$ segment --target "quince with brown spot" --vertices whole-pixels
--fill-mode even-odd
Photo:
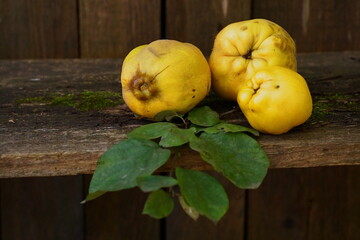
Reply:
[[[209,62],[212,73],[212,86],[215,93],[224,98],[235,101],[237,98],[237,94],[240,88],[245,81],[251,78],[256,71],[266,66],[282,66],[296,71],[297,67],[295,42],[288,33],[282,27],[275,23],[265,19],[254,19],[233,23],[227,26],[218,33],[215,40],[212,52],[210,56]]]
[[[211,86],[211,74],[209,66],[206,59],[198,48],[192,44],[180,42],[175,40],[166,40],[157,40],[147,45],[143,45],[134,49],[128,54],[124,60],[122,68],[121,77],[122,92],[123,98],[128,107],[137,115],[148,118],[154,118],[157,113],[167,110],[172,110],[181,113],[186,113],[194,107],[207,96]]]

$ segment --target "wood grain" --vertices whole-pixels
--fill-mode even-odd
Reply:
[[[150,240],[155,239],[160,239],[160,221],[141,214],[147,195],[138,189],[127,190],[107,193],[96,200],[88,202],[84,204],[85,216],[85,222],[86,224],[84,229],[85,239],[92,240],[101,240],[106,239],[110,240],[121,239],[127,240],[138,239]],[[87,190],[92,176],[86,175],[84,189]]]
[[[142,125],[148,121],[135,119],[129,109],[124,105],[102,111],[81,112],[73,108],[46,106],[39,104],[15,105],[17,99],[49,94],[63,94],[80,92],[84,90],[105,90],[116,91],[120,89],[118,79],[122,60],[74,60],[46,60],[3,61],[0,65],[0,95],[0,133],[1,137],[0,176],[7,177],[73,175],[93,172],[98,158],[108,147],[124,138],[127,132],[137,126]],[[258,139],[270,158],[271,166],[275,168],[324,166],[331,165],[354,165],[360,163],[360,146],[359,111],[344,110],[340,106],[322,119],[315,120],[297,128],[286,134],[279,136],[262,135]],[[360,52],[349,53],[299,54],[299,71],[308,81],[311,90],[315,95],[333,93],[335,88],[329,86],[338,86],[337,92],[350,94],[355,105],[359,102],[359,66]],[[200,160],[199,155],[186,148],[182,150],[183,156],[177,163],[181,166],[199,169],[212,169]],[[221,112],[233,109],[236,103],[219,100],[209,102],[211,107]],[[238,109],[233,114],[227,115],[224,120],[249,126]],[[163,167],[161,171],[168,171],[173,167],[170,163]]]
[[[1,208],[0,215],[1,229],[0,238],[8,240],[27,239],[83,239],[84,234],[83,209],[79,203],[82,198],[82,180],[80,176],[72,177],[67,176],[54,178],[28,178],[0,179],[0,198]],[[0,0],[0,59],[39,58],[79,58],[77,0],[58,0],[50,1],[44,0],[16,1]],[[0,98],[5,97],[2,93]]]
[[[335,108],[329,116],[298,128],[283,136],[261,136],[259,140],[270,157],[272,168],[263,185],[257,190],[243,192],[224,182],[232,203],[229,214],[216,225],[203,218],[195,223],[183,214],[179,206],[165,223],[140,215],[145,195],[136,189],[108,194],[85,205],[79,204],[88,189],[89,175],[83,183],[82,176],[65,176],[93,172],[98,158],[110,145],[124,138],[127,132],[147,121],[134,119],[132,114],[124,105],[102,111],[81,112],[75,109],[31,104],[15,105],[17,99],[54,93],[59,94],[76,93],[86,90],[119,90],[118,79],[122,60],[77,60],[0,61],[0,178],[0,193],[1,216],[0,239],[19,239],[203,239],[360,239],[359,225],[360,219],[359,166],[308,168],[314,166],[359,165],[359,112]],[[288,30],[295,39],[300,52],[359,50],[360,5],[358,1],[306,0],[297,2],[263,1],[208,1],[206,5],[201,1],[178,0],[134,1],[65,0],[47,1],[43,0],[19,1],[0,0],[0,59],[33,58],[95,58],[99,57],[122,58],[134,47],[162,37],[172,38],[193,43],[209,56],[215,34],[228,23],[255,17],[265,17],[277,22]],[[312,93],[317,96],[326,93],[352,94],[355,103],[359,103],[360,53],[315,53],[299,55],[299,70],[307,79]],[[176,160],[179,166],[205,170],[212,169],[200,160],[199,155],[184,147],[181,159]],[[226,119],[235,123],[248,124],[238,110]],[[234,103],[220,102],[216,107],[225,111],[233,108]],[[58,176],[54,178],[15,178],[32,176]],[[170,171],[174,165],[168,164],[160,171]]]
[[[247,229],[248,239],[275,239],[312,239],[316,240],[329,239],[345,239],[354,240],[360,238],[360,231],[358,225],[360,221],[360,209],[358,205],[353,203],[360,201],[359,185],[360,179],[360,166],[350,166],[346,167],[331,167],[296,169],[272,169],[259,189],[248,191],[248,220]]]
[[[297,45],[298,52],[334,51],[341,51],[360,50],[360,34],[358,30],[360,27],[360,2],[348,0],[343,1],[329,0],[317,0],[287,1],[255,0],[253,3],[253,18],[265,18],[274,21],[286,29],[294,39]]]
[[[79,5],[81,58],[124,58],[128,53],[132,49],[139,45],[146,44],[160,38],[161,25],[160,20],[160,0],[149,1],[145,0],[132,1],[124,0],[114,1],[90,0],[80,0]]]
[[[166,1],[166,20],[165,33],[167,38],[188,42],[194,44],[201,49],[205,56],[209,56],[213,46],[213,41],[217,33],[228,24],[232,22],[243,20],[250,18],[251,12],[251,7],[250,0],[237,1],[235,0],[221,1],[215,0],[207,1],[205,5],[202,0],[188,0],[184,1],[180,0],[174,0],[170,1]]]
[[[72,58],[79,57],[77,13],[77,5],[76,0],[55,0],[51,1],[43,0],[33,0],[29,1],[25,0],[14,1],[8,0],[0,0],[0,59],[38,58]]]
[[[83,239],[83,209],[79,203],[82,199],[81,182],[82,184],[81,176],[65,176],[67,177],[47,178],[23,178],[1,179],[0,183],[1,193],[0,199],[1,207],[0,218],[1,216],[1,233],[0,238],[6,240],[29,239],[29,240],[48,239],[67,239],[72,240]]]

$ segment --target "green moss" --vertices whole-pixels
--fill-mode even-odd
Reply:
[[[63,95],[59,94],[52,94],[45,96],[40,96],[21,99],[17,100],[16,103],[19,104],[29,103],[32,104],[40,103],[52,106],[62,106],[73,107],[81,111],[100,110],[111,107],[114,107],[120,104],[123,104],[124,102],[120,93],[119,92],[105,91],[88,91],[86,90],[77,94],[67,94]]]
[[[49,101],[45,98],[47,97],[42,96],[38,96],[36,97],[32,97],[20,99],[16,100],[16,104],[20,104],[29,103],[46,103]]]
[[[313,110],[312,114],[310,118],[310,122],[312,120],[320,120],[322,119],[329,114],[329,107],[328,105],[324,103],[314,102],[313,105]]]
[[[359,97],[358,94],[351,95],[349,94],[329,94],[325,95],[313,96],[313,111],[312,115],[310,119],[314,121],[323,119],[327,116],[334,114],[338,111],[360,111],[358,101]]]
[[[55,95],[51,97],[49,97],[49,101],[48,104],[54,106],[65,106],[76,107],[76,101],[74,99],[75,94],[68,94],[64,95]]]
[[[78,99],[77,103],[75,107],[83,111],[94,110],[99,110],[110,107],[114,107],[120,104],[124,103],[124,102],[120,93],[116,92],[102,91],[95,92],[87,91],[83,91],[80,95]]]

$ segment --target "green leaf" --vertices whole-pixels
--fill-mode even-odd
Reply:
[[[220,121],[219,116],[218,114],[209,107],[208,106],[204,106],[204,107],[195,108],[191,111],[189,113],[187,118],[194,124],[201,126],[209,127],[214,125],[218,123]]]
[[[180,195],[179,198],[179,202],[182,208],[188,216],[192,218],[192,219],[196,221],[199,217],[199,212],[197,211],[193,208],[188,205],[183,197],[183,196]]]
[[[196,128],[184,129],[178,128],[176,124],[165,122],[160,122],[156,123],[152,123],[144,125],[135,129],[127,135],[129,138],[146,139],[152,139],[161,138],[160,143],[159,141],[160,146],[166,147],[170,147],[179,146],[185,144],[189,142],[191,138],[195,137]]]
[[[159,113],[155,115],[154,120],[157,121],[162,121],[167,120],[165,121],[170,121],[174,118],[176,117],[181,118],[182,118],[183,114],[178,114],[176,111],[172,110],[164,110],[166,111],[159,112]]]
[[[156,123],[151,123],[138,127],[133,130],[128,134],[128,138],[148,139],[155,139],[160,137],[167,133],[170,129],[178,127],[175,124],[167,122],[158,122]]]
[[[266,175],[269,164],[268,157],[256,140],[243,133],[226,133],[220,132],[215,134],[205,133],[207,132],[201,134],[199,138],[195,138],[190,142],[190,146],[193,150],[198,151],[203,159],[207,162],[212,165],[215,170],[221,173],[237,186],[241,188],[247,188],[251,189],[256,188],[260,185]]]
[[[174,207],[174,202],[171,196],[166,192],[160,189],[151,193],[150,194],[147,199],[143,210],[143,214],[145,214],[149,215],[154,218],[159,219],[166,217],[171,213]]]
[[[101,192],[108,191],[114,191],[131,188],[137,186],[136,180],[138,176],[150,175],[167,161],[171,154],[170,150],[161,148],[158,144],[150,140],[138,139],[126,139],[110,147],[100,158],[96,169],[91,180],[89,190],[89,195],[101,191]]]
[[[107,192],[105,191],[96,191],[98,192],[90,193],[88,194],[85,200],[81,201],[81,204],[83,204],[87,202],[97,198],[101,196]]]
[[[259,136],[259,132],[253,129],[245,127],[240,125],[232,124],[224,122],[221,122],[211,127],[199,129],[198,133],[199,132],[214,133],[222,132],[220,131],[227,132],[248,132],[254,135],[255,136]]]
[[[216,222],[220,220],[227,211],[229,206],[229,201],[226,193],[222,185],[213,177],[203,172],[196,170],[188,170],[181,168],[176,168],[176,176],[180,187],[181,193],[185,200],[188,205],[193,208],[201,214]]]
[[[182,145],[188,143],[191,139],[195,137],[195,135],[196,129],[194,128],[185,129],[181,129],[177,127],[173,127],[175,128],[171,128],[166,132],[164,133],[159,143],[159,145],[163,146],[164,147],[173,147]]]
[[[149,192],[153,191],[158,190],[164,187],[170,187],[176,185],[177,185],[177,180],[171,177],[165,176],[156,176],[150,175],[148,176],[141,176],[136,179],[137,183],[141,190],[145,192]]]

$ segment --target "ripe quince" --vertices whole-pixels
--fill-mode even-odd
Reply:
[[[295,42],[285,30],[277,24],[265,19],[254,19],[233,23],[227,26],[218,33],[215,40],[212,52],[210,56],[209,62],[212,73],[212,84],[214,92],[224,98],[235,101],[239,90],[242,84],[252,76],[257,70],[266,66],[282,66],[296,71],[297,67]]]
[[[255,129],[261,132],[271,134],[281,134],[290,130],[290,129],[303,123],[309,118],[312,112],[312,100],[309,89],[305,80],[301,75],[287,68],[276,66],[269,66],[263,68],[255,73],[252,78],[246,81],[242,86],[239,91],[237,98],[238,103],[241,109],[251,126]]]
[[[126,57],[123,62],[121,75],[122,95],[125,102],[133,112],[143,117],[152,118],[159,112],[167,110],[172,110],[181,113],[186,113],[207,96],[211,86],[211,74],[209,66],[206,59],[198,48],[194,45],[173,40],[163,39],[165,40],[157,40],[149,44],[140,46],[132,50]]]

